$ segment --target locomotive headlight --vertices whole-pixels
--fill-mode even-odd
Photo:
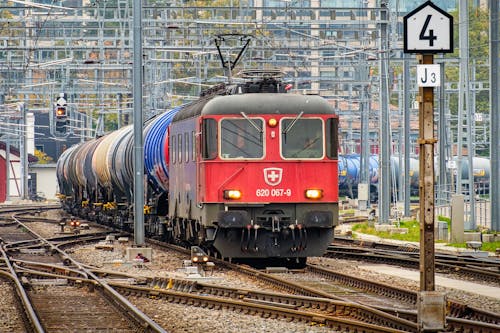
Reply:
[[[307,189],[305,192],[305,197],[309,199],[321,199],[323,196],[323,190],[321,189]]]
[[[240,190],[224,190],[223,195],[224,199],[227,199],[236,200],[240,199],[242,195]]]
[[[277,124],[277,120],[275,118],[271,118],[270,120],[269,118],[268,125],[271,127],[275,127]]]

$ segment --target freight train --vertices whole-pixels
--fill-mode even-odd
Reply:
[[[339,157],[339,194],[353,198],[357,198],[357,188],[360,182],[361,167],[360,154],[341,154]],[[473,157],[473,174],[476,194],[484,194],[489,192],[490,163],[489,159],[478,157]],[[370,155],[369,160],[370,201],[376,202],[378,194],[379,168],[379,162],[378,155]],[[415,158],[409,158],[409,177],[411,196],[418,196],[419,188],[419,160]],[[400,164],[400,160],[398,156],[391,156],[390,166],[391,182],[395,186],[391,186],[391,190],[395,192],[399,190],[400,182],[400,177],[404,172],[403,168]],[[468,194],[469,164],[468,157],[463,157],[461,165],[461,175],[463,183],[463,193]],[[438,175],[438,162],[436,158],[435,165],[436,178]],[[457,165],[457,158],[454,156],[452,165]],[[456,169],[452,169],[454,176],[456,178]]]
[[[347,154],[345,155],[339,155],[339,192],[341,195],[345,195],[351,198],[356,198],[358,186],[361,178],[361,159],[359,154]],[[370,155],[368,162],[368,176],[370,187],[370,202],[377,202],[378,198],[378,188],[380,171],[379,170],[379,159],[378,155]],[[413,195],[418,195],[419,167],[419,160],[410,157],[410,187]],[[399,159],[393,155],[390,162],[391,182],[396,185],[392,188],[395,190],[399,188],[399,175],[404,172],[399,165]]]
[[[199,99],[156,116],[145,122],[143,131],[144,143],[144,162],[146,181],[144,215],[146,236],[190,246],[200,246],[213,255],[234,260],[277,261],[288,266],[303,266],[309,256],[321,256],[333,239],[334,228],[338,223],[338,117],[329,103],[320,96],[291,94],[277,72],[246,71],[241,82],[220,85],[202,93]],[[68,212],[104,224],[128,230],[133,229],[133,128],[128,126],[106,135],[69,148],[62,154],[57,163],[57,176],[62,205]]]

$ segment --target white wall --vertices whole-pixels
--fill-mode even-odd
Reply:
[[[50,164],[34,164],[30,166],[30,173],[37,173],[37,192],[42,193],[45,198],[49,200],[57,200],[56,194],[58,193],[58,186],[56,174],[56,163]]]

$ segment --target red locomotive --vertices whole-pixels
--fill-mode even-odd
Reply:
[[[196,101],[158,118],[158,127],[153,119],[145,130],[145,163],[148,179],[146,229],[148,236],[161,235],[162,238],[188,245],[197,245],[220,257],[234,259],[266,259],[282,261],[289,266],[303,265],[309,256],[321,256],[333,239],[334,228],[338,223],[338,117],[325,99],[315,95],[300,95],[288,93],[279,77],[259,72],[246,73],[245,81],[230,85],[221,85],[205,93]],[[132,197],[123,193],[124,184],[132,184],[132,174],[119,163],[121,155],[128,156],[124,137],[130,137],[130,131],[122,130],[124,134],[116,136],[107,153],[113,159],[109,170],[112,188],[104,184],[98,188],[81,188],[83,183],[66,178],[67,169],[84,162],[71,162],[73,151],[60,158],[58,169],[58,177],[62,195],[75,190],[82,194],[63,201],[68,209],[89,212],[89,207],[100,207],[96,219],[110,222],[110,216],[114,216],[114,224],[130,225]],[[100,149],[86,149],[92,154]],[[112,187],[118,187],[121,191],[113,191]],[[87,181],[85,187],[93,185]],[[106,213],[101,207],[108,207]]]

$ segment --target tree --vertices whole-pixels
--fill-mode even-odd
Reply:
[[[469,6],[469,29],[468,33],[469,47],[469,66],[470,80],[477,82],[489,82],[489,37],[488,33],[489,27],[489,10],[481,8]],[[488,115],[490,109],[489,92],[485,90],[476,92],[475,101],[475,110],[472,112]],[[451,13],[454,18],[454,38],[455,52],[447,57],[455,58],[459,58],[459,14],[457,10]],[[459,67],[458,66],[447,66],[446,71],[446,81],[451,82],[459,82]],[[458,115],[458,95],[450,95],[449,107],[452,115]],[[484,156],[489,154],[487,146],[484,150],[477,149],[477,153]]]

